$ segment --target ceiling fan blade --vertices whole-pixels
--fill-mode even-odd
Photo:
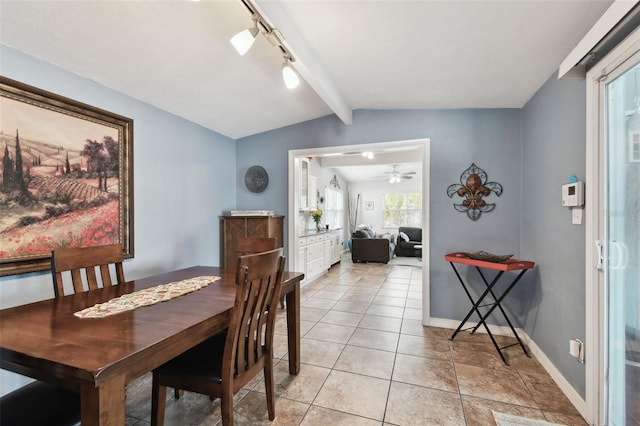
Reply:
[[[417,173],[414,171],[410,171],[412,172],[406,172],[400,174],[402,175],[414,175]]]

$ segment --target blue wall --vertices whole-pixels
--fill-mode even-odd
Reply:
[[[238,140],[236,154],[239,176],[249,167],[258,164],[266,168],[270,176],[270,186],[258,197],[238,184],[237,207],[241,209],[275,208],[281,214],[287,214],[287,166],[288,150],[426,138],[431,139],[430,216],[430,247],[431,315],[438,318],[461,319],[468,310],[468,301],[449,264],[444,261],[444,254],[454,251],[484,251],[520,255],[521,179],[521,109],[480,110],[396,110],[392,111],[366,110],[354,111],[354,124],[346,126],[331,116],[302,123]],[[486,171],[490,180],[502,183],[505,192],[499,197],[492,195],[487,200],[497,204],[495,211],[483,215],[476,223],[453,209],[453,203],[460,203],[461,199],[449,199],[446,193],[447,186],[459,182],[460,174],[474,162]]]
[[[228,177],[236,174],[234,141],[219,134],[56,67],[0,45],[0,74],[15,80],[134,119],[134,194],[135,258],[124,262],[125,276],[132,279],[196,264],[219,265],[219,215],[235,206],[235,182]],[[53,289],[50,272],[0,277],[0,307],[4,308],[53,297]],[[2,371],[0,393],[4,393],[21,384],[18,377]]]
[[[561,206],[561,185],[568,182],[569,175],[574,174],[581,180],[585,180],[586,150],[586,88],[584,80],[558,80],[554,74],[526,105],[523,110],[523,194],[522,239],[523,255],[536,261],[538,265],[532,289],[530,312],[523,327],[527,332],[583,398],[585,394],[585,367],[568,354],[568,339],[579,338],[585,342],[585,225],[571,225],[571,209]]]
[[[585,90],[583,81],[556,81],[554,75],[523,109],[467,110],[372,110],[354,111],[354,125],[346,126],[332,115],[234,141],[98,84],[0,45],[0,74],[134,119],[135,258],[124,263],[127,277],[134,278],[194,264],[219,265],[219,215],[230,209],[272,209],[287,216],[288,150],[425,138],[431,139],[430,214],[431,316],[459,321],[468,310],[468,301],[443,256],[447,252],[484,250],[534,260],[539,265],[507,299],[509,311],[577,391],[584,396],[584,368],[567,355],[567,339],[584,337],[584,227],[570,224],[569,210],[560,206],[560,187],[570,173],[584,178],[584,118]],[[445,191],[473,161],[488,173],[489,180],[499,182],[505,188],[500,198],[492,194],[487,201],[497,203],[496,209],[474,222],[455,210]],[[53,296],[49,272],[0,278],[0,307],[17,305]],[[271,181],[267,189],[258,195],[247,190],[243,181],[247,168],[257,164],[266,168]],[[16,385],[16,380],[2,371],[0,395]]]

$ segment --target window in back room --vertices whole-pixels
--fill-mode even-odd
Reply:
[[[422,202],[420,193],[401,193],[399,194],[385,194],[384,225],[385,228],[396,228],[401,226],[414,227],[421,227],[421,208]]]

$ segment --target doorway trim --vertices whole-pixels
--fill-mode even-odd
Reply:
[[[604,304],[606,300],[605,290],[601,284],[600,275],[603,273],[594,266],[598,264],[599,255],[595,242],[603,230],[603,218],[599,213],[603,192],[606,185],[605,178],[599,165],[601,158],[604,154],[601,143],[604,139],[604,125],[601,107],[602,99],[601,85],[613,73],[640,51],[640,30],[636,30],[609,53],[586,74],[586,191],[585,198],[589,200],[585,206],[585,268],[586,290],[585,313],[585,385],[586,419],[590,424],[604,425],[606,412],[604,387],[605,383],[605,344],[606,312]]]
[[[408,145],[417,145],[421,147],[422,153],[421,161],[422,165],[422,218],[423,240],[429,242],[429,236],[430,174],[430,138],[418,139],[348,145],[331,146],[319,148],[289,150],[288,155],[288,254],[288,265],[296,265],[298,230],[296,196],[298,189],[296,175],[296,158],[317,156],[328,153],[369,150],[373,151],[386,148],[401,147]],[[430,244],[423,244],[422,277],[422,323],[428,325],[430,316],[429,269],[429,258]]]

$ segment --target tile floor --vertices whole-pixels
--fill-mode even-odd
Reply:
[[[511,366],[503,365],[487,335],[462,333],[453,341],[448,340],[453,330],[421,326],[421,269],[416,267],[373,264],[352,264],[348,256],[324,276],[302,289],[301,300],[301,372],[296,377],[288,374],[285,319],[282,311],[277,323],[275,356],[276,418],[270,423],[267,416],[263,380],[259,377],[235,395],[234,419],[237,424],[254,425],[495,425],[491,410],[568,425],[586,425],[584,420],[537,361],[526,357],[517,346],[507,349]],[[187,392],[176,402],[168,391],[170,400],[166,410],[166,425],[215,425],[220,423],[219,401],[211,402],[208,397]],[[127,425],[148,425],[150,417],[151,378],[148,374],[127,386]]]

